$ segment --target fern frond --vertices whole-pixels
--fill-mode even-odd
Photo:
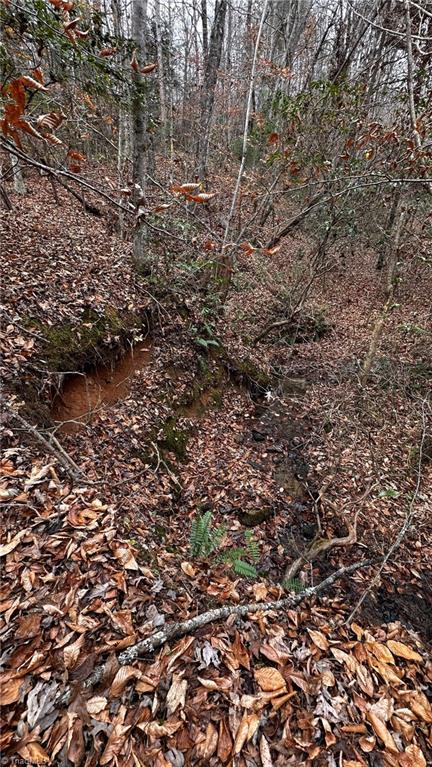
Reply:
[[[260,558],[260,551],[258,543],[254,537],[252,532],[249,530],[245,532],[245,536],[247,547],[247,555],[250,560],[254,563],[258,562]]]
[[[296,579],[285,579],[282,583],[283,588],[288,591],[292,591],[297,594],[304,590],[304,584],[300,580]]]
[[[235,572],[243,577],[254,578],[258,578],[258,573],[255,567],[247,562],[240,559],[234,560],[233,567]]]

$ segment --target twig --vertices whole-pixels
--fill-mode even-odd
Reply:
[[[297,558],[291,565],[287,567],[283,580],[292,580],[303,566],[304,564],[312,562],[317,559],[319,555],[332,549],[338,547],[352,545],[357,542],[357,519],[363,503],[370,493],[373,485],[369,484],[364,494],[358,501],[354,501],[349,504],[348,508],[353,505],[357,505],[357,509],[355,513],[353,522],[346,522],[348,532],[346,536],[336,537],[329,539],[324,539],[318,535],[312,542],[308,550]]]
[[[49,452],[53,454],[65,469],[70,476],[76,481],[88,481],[82,471],[66,452],[56,438],[52,435],[45,437],[33,426],[24,418],[13,410],[9,410],[10,415],[16,422],[20,424],[21,428],[34,436],[37,441],[45,447]]]

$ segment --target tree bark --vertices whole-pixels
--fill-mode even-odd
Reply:
[[[147,128],[146,83],[139,69],[144,65],[146,57],[145,32],[147,13],[147,0],[133,0],[132,9],[132,36],[136,47],[135,51],[138,64],[137,69],[133,69],[132,80],[133,84],[132,103],[133,153],[133,198],[138,214],[145,204],[146,176],[148,165],[150,146],[150,140]],[[150,275],[154,269],[147,248],[147,232],[144,215],[137,215],[133,245],[133,258],[136,269],[142,274]]]
[[[223,42],[227,7],[227,0],[216,0],[214,21],[212,27],[209,45],[208,56],[205,63],[203,91],[201,109],[201,131],[198,152],[198,174],[203,179],[207,176],[208,153],[209,148],[210,134],[218,72],[221,60]]]

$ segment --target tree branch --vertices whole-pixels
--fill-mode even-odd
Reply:
[[[229,605],[211,610],[184,621],[172,623],[163,629],[144,639],[120,653],[117,659],[120,665],[129,664],[140,656],[151,652],[173,639],[177,639],[186,635],[205,625],[226,619],[232,615],[243,617],[249,614],[260,612],[278,611],[287,608],[297,606],[306,599],[325,591],[343,577],[370,566],[380,560],[368,559],[339,569],[318,584],[307,588],[297,595],[291,595],[282,599],[266,603],[251,603],[244,605]],[[106,663],[97,667],[88,679],[83,684],[84,689],[89,689],[93,687],[103,678],[106,668]],[[67,690],[58,698],[57,705],[67,705],[72,698],[72,690]]]

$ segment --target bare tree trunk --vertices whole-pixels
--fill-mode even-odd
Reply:
[[[204,66],[208,65],[207,64],[209,50],[208,47],[208,23],[207,8],[207,4],[206,0],[201,0],[201,19],[202,23],[203,45],[203,50]]]
[[[163,154],[165,154],[165,140],[168,130],[167,114],[165,88],[164,75],[164,64],[162,40],[160,6],[160,0],[155,0],[155,22],[157,49],[158,71],[159,98],[160,106],[160,120]]]
[[[152,266],[147,247],[147,233],[144,216],[139,213],[144,209],[146,181],[150,144],[149,134],[147,130],[146,84],[139,70],[145,64],[145,30],[147,14],[147,0],[133,0],[132,9],[132,35],[136,48],[137,69],[133,69],[132,117],[133,139],[133,177],[134,187],[133,198],[138,212],[134,235],[133,250],[133,257],[136,268],[141,273],[147,275],[151,274]]]
[[[27,191],[21,167],[18,158],[11,154],[11,162],[13,174],[14,189],[16,193],[23,195],[27,194]]]
[[[210,137],[210,133],[218,71],[221,60],[227,5],[227,0],[216,0],[215,9],[215,15],[211,32],[208,56],[205,64],[204,83],[202,102],[201,132],[198,150],[198,173],[201,178],[205,178],[207,173],[208,155]]]
[[[401,233],[405,222],[407,213],[406,210],[402,210],[399,215],[396,223],[393,243],[391,264],[389,268],[387,290],[386,288],[387,300],[382,311],[377,320],[373,331],[367,355],[364,361],[361,377],[361,384],[364,385],[368,380],[376,355],[379,343],[381,339],[385,322],[392,308],[393,304],[395,288],[394,272],[396,267],[399,250]]]

